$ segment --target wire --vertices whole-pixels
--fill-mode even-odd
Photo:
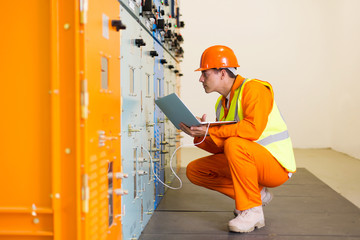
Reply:
[[[152,157],[150,153],[145,147],[141,146],[141,148],[145,150],[149,156],[150,158],[152,170],[154,175],[159,182],[165,186],[171,189],[176,190],[181,189],[183,184],[181,179],[180,178],[176,173],[173,168],[172,165],[173,158],[176,152],[181,148],[187,146],[195,146],[201,144],[205,140],[208,133],[209,127],[210,127],[210,123],[208,123],[206,131],[204,137],[200,142],[193,144],[185,144],[178,147],[173,153],[170,160],[170,167],[171,171],[175,177],[179,180],[180,184],[179,187],[172,187],[163,182],[158,176],[155,172],[154,164],[153,161]]]

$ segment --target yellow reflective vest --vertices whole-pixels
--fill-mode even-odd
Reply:
[[[296,172],[296,165],[293,151],[292,144],[286,125],[274,100],[273,107],[268,117],[268,121],[266,126],[260,137],[255,142],[261,145],[267,149],[287,171],[292,172]],[[243,114],[242,105],[242,95],[245,84],[251,81],[256,81],[264,85],[270,89],[273,95],[273,88],[269,83],[254,79],[244,79],[244,80],[240,87],[234,91],[234,95],[232,99],[230,104],[230,108],[226,117],[224,118],[225,111],[222,106],[222,96],[219,97],[215,106],[217,119],[224,121],[235,121],[239,122],[244,118]]]

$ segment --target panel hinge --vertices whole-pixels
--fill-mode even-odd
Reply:
[[[88,3],[88,0],[80,0],[80,23],[82,24],[86,24],[87,20]]]
[[[89,101],[88,86],[87,81],[86,79],[81,81],[81,118],[86,119],[88,118],[88,109]]]

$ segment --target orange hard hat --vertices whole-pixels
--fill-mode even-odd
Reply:
[[[230,68],[239,67],[236,56],[235,55],[233,51],[233,50],[228,47],[220,45],[216,45],[208,48],[204,51],[201,57],[200,66],[201,67],[195,70],[196,71],[203,71],[208,69],[217,68],[217,69],[222,68]]]

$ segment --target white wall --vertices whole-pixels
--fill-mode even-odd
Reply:
[[[274,86],[276,100],[287,122],[294,146],[298,148],[316,148],[331,147],[354,156],[360,156],[359,141],[348,136],[354,133],[359,133],[360,127],[355,124],[359,121],[360,108],[352,105],[360,102],[355,90],[360,90],[359,77],[359,35],[360,31],[358,14],[360,1],[356,0],[228,0],[220,1],[208,0],[181,0],[181,15],[186,25],[182,31],[185,41],[183,46],[185,53],[181,66],[183,74],[181,85],[181,97],[195,114],[207,113],[209,121],[215,119],[214,106],[218,93],[205,94],[198,80],[201,73],[193,72],[199,65],[200,57],[204,49],[212,45],[221,44],[231,47],[237,56],[240,65],[239,72],[243,77],[256,78],[269,82]],[[347,79],[345,88],[340,88],[344,75]],[[191,143],[191,138],[185,137],[183,143]],[[340,98],[335,90],[343,91]]]
[[[336,76],[334,83],[333,95],[334,107],[332,110],[333,124],[333,143],[332,148],[360,159],[360,17],[359,13],[360,9],[360,1],[356,0],[341,1],[338,11],[338,25],[337,31],[332,34],[338,38],[336,61],[334,68]]]

